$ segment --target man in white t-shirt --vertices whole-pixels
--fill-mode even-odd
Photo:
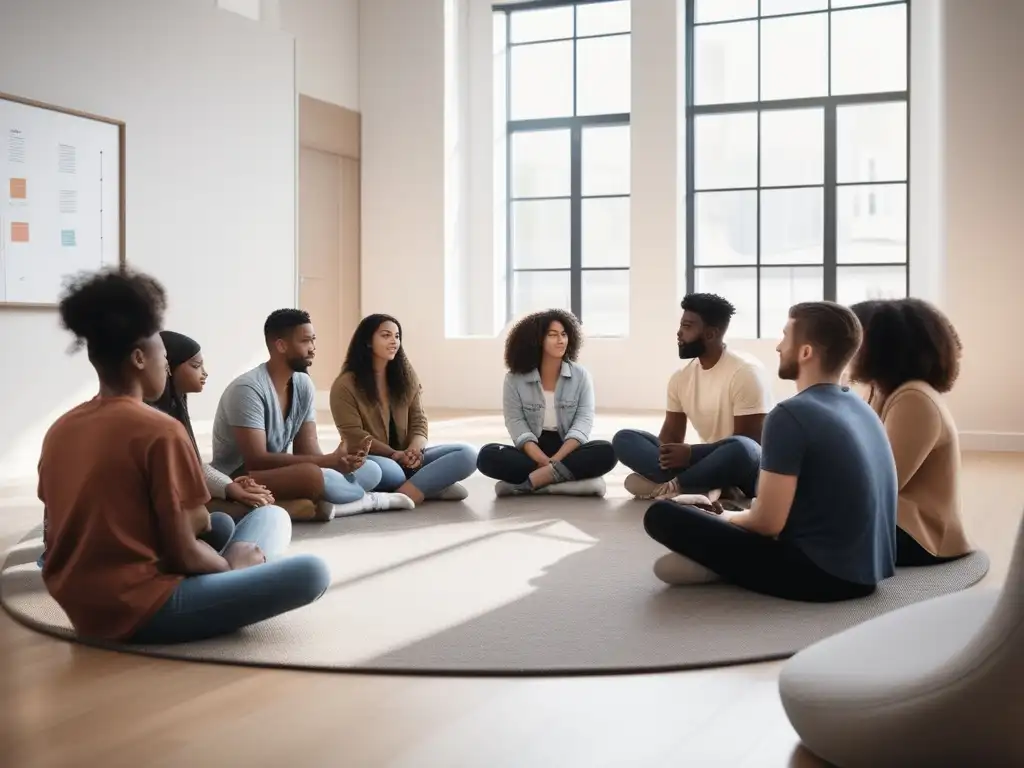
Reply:
[[[626,480],[626,488],[637,498],[658,498],[690,493],[736,496],[755,497],[759,468],[761,435],[765,417],[773,405],[765,367],[753,357],[728,349],[723,340],[735,309],[729,301],[715,294],[691,293],[682,302],[683,311],[677,337],[680,358],[691,361],[669,380],[666,417],[658,436],[639,430],[620,430],[612,441],[618,460],[634,471]],[[688,423],[692,423],[702,442],[685,442]]]

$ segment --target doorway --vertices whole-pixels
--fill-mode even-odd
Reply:
[[[342,365],[349,338],[361,318],[359,209],[360,187],[359,139],[359,114],[341,107],[300,95],[299,123],[300,145],[299,170],[299,306],[310,313],[317,336],[317,359],[309,371],[319,394],[328,392]],[[318,407],[326,406],[318,396]]]

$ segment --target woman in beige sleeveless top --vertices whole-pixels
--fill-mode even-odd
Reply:
[[[960,557],[972,551],[961,520],[961,456],[956,426],[941,394],[950,391],[959,373],[962,345],[953,325],[939,309],[917,298],[860,302],[851,307],[864,328],[863,343],[851,366],[850,379],[868,387],[868,400],[882,420],[888,434],[896,464],[899,486],[897,542],[897,566],[908,566],[933,564]]]

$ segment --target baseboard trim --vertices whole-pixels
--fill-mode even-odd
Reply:
[[[960,431],[959,435],[961,451],[1004,452],[1024,452],[1024,433],[980,431]]]

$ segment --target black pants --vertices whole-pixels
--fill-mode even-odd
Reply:
[[[653,503],[644,516],[644,528],[651,537],[671,550],[696,562],[716,573],[725,581],[755,592],[784,599],[809,602],[834,602],[867,596],[875,590],[875,586],[856,584],[838,578],[822,570],[792,544],[747,531],[703,510],[664,500]]]
[[[896,532],[897,542],[897,554],[896,563],[897,567],[909,567],[933,565],[940,564],[956,560],[964,556],[941,557],[931,554],[906,532],[897,526]]]
[[[512,484],[525,482],[530,473],[538,468],[537,464],[521,450],[509,445],[489,444],[481,448],[478,455],[477,468],[485,476]],[[609,441],[597,440],[582,444],[561,461],[577,480],[585,480],[603,476],[613,469],[617,462],[612,445]],[[563,445],[556,431],[544,431],[539,435],[538,446],[548,457],[553,456]]]

